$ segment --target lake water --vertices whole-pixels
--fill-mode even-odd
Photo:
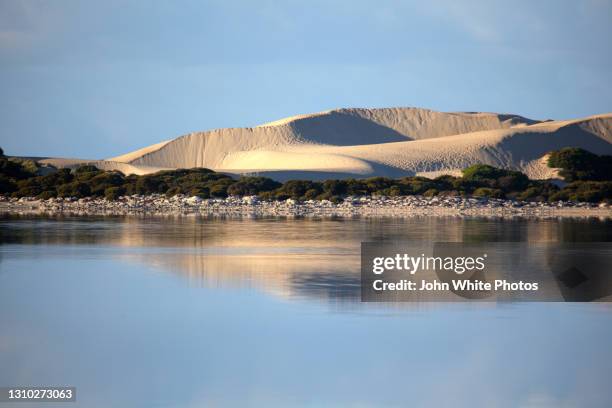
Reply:
[[[359,250],[361,241],[391,240],[572,242],[577,241],[612,241],[611,222],[595,220],[500,220],[444,218],[321,220],[295,219],[215,219],[196,217],[4,217],[0,219],[0,386],[64,385],[77,386],[77,402],[64,404],[70,407],[206,407],[210,406],[319,407],[352,406],[433,407],[611,407],[612,395],[609,385],[612,371],[612,309],[605,303],[411,304],[375,304],[359,302]]]

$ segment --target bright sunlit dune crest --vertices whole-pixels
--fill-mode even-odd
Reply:
[[[277,120],[269,122],[256,126],[257,127],[268,127],[285,125],[298,120],[312,118],[317,116],[321,116],[329,113],[331,111],[326,111],[324,112],[309,114],[295,115]]]
[[[119,156],[107,159],[109,161],[113,161],[117,162],[128,163],[134,160],[152,152],[156,151],[160,149],[172,140],[167,140],[169,141],[165,141],[149,146],[145,147],[129,153]]]
[[[232,153],[226,156],[224,160],[221,164],[221,168],[225,170],[246,171],[250,172],[294,170],[307,171],[345,172],[359,174],[371,174],[373,171],[372,167],[364,160],[348,156],[325,153],[312,154],[308,153],[255,150],[253,151],[245,151]]]

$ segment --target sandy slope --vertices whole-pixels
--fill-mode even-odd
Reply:
[[[149,146],[145,147],[129,153],[119,156],[107,159],[108,161],[112,161],[124,163],[128,163],[141,157],[142,156],[158,150],[160,149],[170,142],[170,140],[165,141]]]
[[[133,153],[129,155],[131,164],[140,165],[170,167],[188,167],[201,166],[213,168],[221,168],[226,156],[236,152],[258,150],[277,150],[286,151],[286,146],[309,144],[343,146],[365,145],[398,142],[416,139],[434,138],[463,133],[470,131],[497,129],[520,125],[524,126],[535,121],[516,116],[481,113],[444,113],[412,108],[395,108],[391,109],[341,109],[310,115],[301,115],[258,126],[254,128],[222,129],[188,134],[172,141],[159,148],[152,148],[138,157]]]
[[[153,173],[158,171],[172,169],[168,168],[149,166],[137,166],[116,161],[106,160],[92,160],[76,159],[54,158],[46,158],[38,160],[38,161],[44,164],[49,164],[58,168],[75,168],[84,165],[92,165],[103,170],[116,170],[126,174],[132,174],[141,175]]]
[[[401,169],[411,173],[442,172],[453,173],[475,163],[485,163],[499,167],[520,169],[533,178],[547,178],[551,173],[540,159],[550,151],[569,146],[579,146],[594,152],[611,154],[612,148],[609,139],[612,132],[612,115],[606,118],[598,117],[591,120],[573,121],[560,125],[555,122],[517,128],[480,131],[458,135],[404,142],[378,144],[365,146],[309,146],[289,147],[288,151],[297,151],[315,156],[319,154],[337,154],[361,159]],[[602,134],[607,134],[607,138],[593,132],[594,127]]]
[[[142,174],[165,168],[207,167],[219,171],[234,173],[265,174],[281,180],[298,176],[303,178],[362,177],[377,175],[396,176],[418,174],[433,176],[444,174],[456,174],[462,169],[474,163],[486,163],[501,167],[519,169],[533,178],[548,178],[555,175],[554,170],[548,169],[542,157],[549,151],[568,146],[578,146],[597,153],[612,154],[612,114],[597,115],[582,119],[561,121],[535,121],[520,116],[489,113],[447,113],[415,108],[390,108],[386,109],[341,109],[287,118],[250,128],[232,128],[193,133],[103,161],[95,162],[105,169],[115,168],[124,172]]]

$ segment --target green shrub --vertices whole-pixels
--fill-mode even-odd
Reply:
[[[458,178],[450,175],[444,175],[436,177],[434,180],[433,178],[433,182],[437,187],[438,189],[442,191],[452,189],[455,182],[456,184],[457,180],[460,180]]]
[[[346,195],[348,186],[346,181],[342,180],[326,180],[323,184],[323,191],[333,195],[339,196]]]
[[[567,197],[558,199],[568,199],[572,201],[597,202],[605,200],[612,199],[612,181],[575,181],[564,187],[555,197]]]
[[[211,197],[211,191],[206,187],[200,186],[202,187],[196,187],[190,190],[189,195],[192,196],[196,196],[205,199],[207,199]],[[215,194],[224,194],[217,191],[216,190]],[[215,197],[220,197],[220,195],[215,195]]]
[[[286,182],[279,188],[275,190],[277,199],[282,200],[289,198],[297,200],[302,199],[305,195],[307,191],[312,190],[316,190],[319,194],[323,191],[323,187],[320,183],[307,180],[291,180]]]
[[[82,182],[87,182],[98,175],[104,172],[98,169],[94,166],[90,165],[86,165],[75,168],[72,172],[75,180]]]
[[[94,186],[98,184],[105,184],[113,186],[120,186],[125,182],[125,178],[123,174],[119,172],[115,171],[104,172],[96,175],[90,181]]]
[[[463,170],[462,174],[464,180],[474,181],[485,180],[494,180],[498,178],[506,175],[504,170],[489,165],[483,164],[477,164],[469,167]]]
[[[15,182],[10,178],[4,174],[0,174],[0,194],[5,194],[14,192],[17,188],[17,186]]]
[[[535,187],[529,187],[529,188],[522,192],[517,196],[517,198],[524,201],[526,200],[533,199],[540,195],[540,189]]]
[[[286,200],[290,198],[292,198],[292,196],[288,194],[281,191],[275,191],[274,194],[273,199],[278,200]]]
[[[159,185],[163,182],[159,178],[149,175],[145,175],[138,178],[135,183],[134,190],[135,194],[141,194],[139,195],[150,194],[155,193],[163,191],[163,185],[161,186]],[[159,188],[162,187],[162,189]]]
[[[522,173],[517,171],[496,168],[490,165],[478,164],[469,167],[463,170],[463,183],[468,182],[472,183],[472,188],[485,187],[489,187],[495,189],[499,189],[505,192],[520,191],[526,188],[529,183],[528,177]],[[467,187],[464,191],[470,191]]]
[[[224,177],[207,183],[206,186],[209,190],[211,197],[224,198],[228,196],[228,189],[234,182],[234,180],[226,176]]]
[[[13,162],[21,166],[22,168],[29,176],[33,176],[38,175],[39,167],[35,161],[27,159],[15,158],[9,158],[8,160]]]
[[[262,177],[241,177],[237,182],[229,186],[227,190],[228,194],[236,196],[246,196],[255,195],[261,192],[274,190],[282,186],[282,184],[268,178]]]
[[[210,197],[219,198],[226,198],[228,195],[227,190],[227,186],[221,185],[214,185],[207,191],[209,191],[209,195]],[[204,187],[200,190],[204,191]],[[194,191],[193,189],[192,192]]]
[[[393,197],[401,196],[403,194],[402,190],[399,186],[395,185],[393,185],[387,189],[383,190],[384,194],[385,195]]]
[[[477,182],[469,180],[465,180],[462,178],[456,178],[452,183],[452,190],[457,191],[459,195],[463,195],[468,194],[475,190],[480,185]]]
[[[316,196],[316,200],[330,200],[332,196],[329,192],[324,192]]]
[[[371,194],[381,191],[387,188],[394,184],[394,180],[384,177],[374,177],[363,180],[368,193]]]
[[[65,168],[64,169],[60,169],[55,172],[41,177],[41,185],[51,188],[55,188],[59,185],[68,183],[74,180],[74,177],[69,169]]]
[[[78,167],[77,167],[73,170],[74,174],[78,175],[90,173],[97,173],[101,171],[95,166],[91,165],[83,165]]]
[[[343,197],[342,197],[338,195],[332,195],[328,200],[335,204],[339,204],[339,203],[343,202]]]
[[[443,197],[453,197],[462,196],[465,194],[461,192],[456,190],[445,190],[439,192],[438,196]]]
[[[171,197],[181,193],[181,188],[179,187],[172,187],[168,189],[165,194],[167,197]]]
[[[265,201],[271,201],[275,199],[276,197],[276,196],[275,192],[271,191],[263,191],[265,192],[261,192],[258,194],[258,198]]]
[[[42,193],[42,191],[40,187],[35,185],[31,186],[25,186],[21,187],[16,191],[12,193],[12,196],[17,197],[33,197],[37,196]]]
[[[25,179],[33,176],[34,174],[28,171],[22,167],[20,163],[6,158],[7,157],[0,157],[0,174],[4,175],[10,178],[17,180]]]
[[[308,189],[304,194],[304,199],[309,200],[314,200],[320,193],[320,191],[316,189]]]
[[[106,188],[104,191],[104,198],[110,201],[113,201],[118,199],[125,194],[125,188],[121,186],[113,186]]]
[[[109,172],[104,172],[96,175],[87,181],[87,183],[90,187],[92,195],[99,196],[106,195],[106,190],[112,187],[122,187],[125,183],[125,178],[122,173],[113,171]],[[123,193],[125,192],[125,188],[122,189]]]
[[[433,188],[432,188],[430,189],[429,189],[423,193],[423,196],[427,197],[431,197],[435,196],[439,194],[439,192],[437,189]]]
[[[67,184],[62,185],[57,188],[58,196],[63,197],[71,197],[80,198],[89,196],[91,194],[91,190],[88,184],[84,183],[80,181],[74,181]]]
[[[363,180],[349,179],[346,182],[346,195],[361,196],[369,194],[368,188]]]
[[[498,187],[504,191],[508,192],[515,191],[520,191],[526,188],[529,184],[529,180],[527,176],[520,172],[516,171],[507,171],[505,175],[498,178],[496,183]]]
[[[569,199],[569,192],[566,190],[562,190],[557,192],[550,195],[548,199],[549,202],[564,201],[570,200]]]
[[[436,188],[436,184],[433,180],[422,177],[405,177],[401,179],[398,185],[400,188],[401,194],[422,194],[428,190],[434,188]]]
[[[38,195],[37,198],[41,200],[45,200],[56,197],[57,195],[58,194],[54,191],[44,191]]]
[[[581,180],[601,181],[612,180],[612,156],[608,156],[604,155],[600,156],[580,148],[568,147],[549,153],[548,166],[561,169],[559,173],[565,180],[569,182]]]
[[[488,188],[484,187],[481,187],[474,190],[473,195],[475,197],[501,198],[505,197],[504,196],[503,192],[501,190],[497,189]]]
[[[514,198],[525,201],[547,201],[550,196],[558,192],[559,188],[555,185],[549,182],[537,181],[531,181],[526,189],[519,192],[515,192],[505,195],[509,198]]]

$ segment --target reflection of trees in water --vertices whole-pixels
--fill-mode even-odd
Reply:
[[[59,244],[66,245],[81,245],[98,244],[112,241],[117,232],[117,226],[122,222],[117,217],[113,219],[95,216],[85,218],[60,215],[47,216],[41,215],[29,215],[1,214],[0,219],[0,244],[8,244],[51,245]]]
[[[612,241],[611,222],[594,219],[496,219],[424,216],[400,219],[387,218],[325,219],[293,219],[271,218],[255,219],[217,218],[206,216],[138,216],[76,217],[60,215],[45,216],[1,215],[0,220],[0,243],[45,244],[102,244],[128,246],[194,247],[222,245],[247,246],[251,245],[278,246],[282,247],[295,243],[318,247],[327,246],[354,246],[356,242],[385,240],[390,241],[415,240],[458,242],[572,241]]]
[[[465,219],[461,228],[463,242],[523,242],[527,241],[536,242],[607,242],[612,241],[612,222],[595,218],[587,219],[572,219],[568,218],[552,219],[530,219],[518,218],[516,219],[492,219],[485,222],[480,219]]]
[[[360,274],[352,275],[331,274],[309,273],[303,273],[305,274],[293,275],[291,280],[292,288],[298,295],[310,297],[325,298],[340,300],[344,299],[349,300],[359,300],[361,295]]]
[[[136,260],[185,277],[191,285],[210,287],[238,287],[259,288],[274,295],[287,298],[295,296],[356,299],[360,297],[359,286],[359,253],[347,254],[329,254],[317,253],[316,249],[306,254],[303,248],[299,254],[288,248],[285,253],[270,254],[265,248],[260,248],[249,254],[236,253],[232,251],[223,254],[188,252],[165,254],[146,253],[136,255]]]
[[[33,216],[3,215],[0,219],[0,244],[43,244],[77,246],[82,245],[114,246],[130,248],[149,248],[143,252],[122,251],[123,255],[140,262],[185,276],[195,284],[253,286],[284,296],[302,296],[333,299],[359,299],[359,250],[361,241],[489,242],[528,241],[535,242],[612,241],[610,221],[565,219],[557,220],[497,219],[443,217],[326,219],[220,218],[197,216],[111,216],[107,217]]]
[[[567,242],[608,242],[612,241],[612,221],[608,220],[603,221],[595,218],[592,218],[579,223],[564,219],[559,221],[558,220],[558,225],[560,241]]]

